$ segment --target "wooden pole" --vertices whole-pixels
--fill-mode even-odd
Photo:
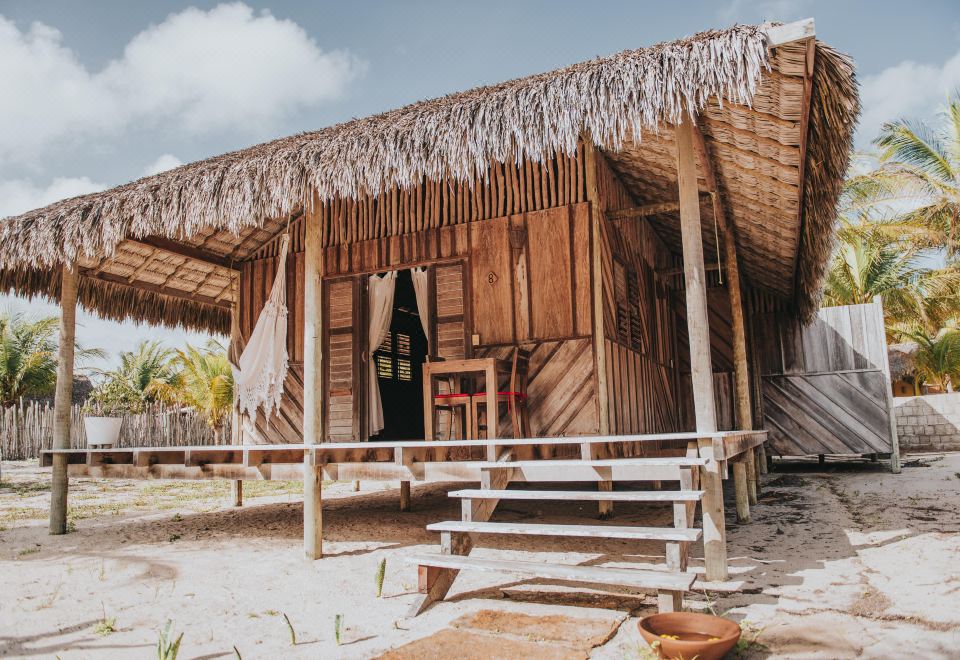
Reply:
[[[52,445],[54,449],[69,449],[71,444],[71,415],[74,369],[76,310],[78,283],[78,271],[75,264],[63,265],[61,276],[59,339],[57,374],[55,390],[53,436]],[[52,467],[51,502],[49,525],[49,533],[53,535],[65,534],[67,530],[68,465],[66,455],[58,454],[53,456]]]
[[[737,521],[741,523],[746,523],[751,521],[747,479],[747,467],[745,461],[737,461],[732,463],[734,482]]]
[[[304,299],[304,417],[303,428],[305,449],[304,459],[304,552],[307,559],[318,559],[322,557],[322,467],[315,465],[314,456],[310,446],[322,442],[325,436],[323,425],[323,349],[322,252],[319,213],[322,207],[315,196],[313,207],[304,217],[304,262],[305,276]]]
[[[707,434],[717,431],[707,303],[706,277],[704,265],[694,139],[694,124],[685,113],[682,120],[676,127],[678,183],[689,347],[696,427],[696,431]],[[707,581],[722,581],[728,578],[721,474],[711,439],[704,439],[699,442],[701,457],[709,461],[701,470],[701,487],[705,492],[702,502],[704,550]]]
[[[751,505],[757,504],[758,498],[758,490],[755,451],[753,447],[744,452],[744,460],[746,471],[748,500]]]
[[[239,343],[241,339],[239,320],[239,274],[235,273],[231,283],[231,320],[230,351],[231,355],[239,355]],[[242,419],[239,406],[239,399],[235,390],[231,416],[231,434],[230,443],[234,445],[241,444],[242,438]],[[241,480],[233,480],[231,488],[231,502],[234,507],[241,507],[243,499],[243,484]]]
[[[735,408],[737,428],[741,430],[751,430],[753,426],[744,310],[735,231],[726,213],[725,205],[721,196],[717,177],[704,135],[698,126],[693,126],[693,145],[698,157],[712,201],[714,219],[722,233],[728,296],[731,313],[731,322],[735,392]]]
[[[232,506],[237,507],[241,507],[243,503],[243,480],[232,480],[231,485],[231,498]]]
[[[609,409],[606,366],[605,337],[603,325],[603,300],[602,241],[604,219],[597,180],[599,163],[596,148],[589,137],[584,137],[584,163],[586,178],[586,195],[591,211],[591,271],[593,332],[596,380],[599,417],[598,428],[600,435],[609,435]],[[613,501],[599,501],[598,506],[598,514],[601,519],[607,519],[613,516]],[[613,491],[613,483],[609,481],[597,481],[598,491]],[[588,460],[592,458],[592,446],[587,445],[582,448],[583,458]]]
[[[885,391],[885,399],[889,423],[889,430],[891,442],[891,473],[900,474],[902,469],[898,434],[890,373],[888,354],[885,347],[882,352],[882,369],[886,378]],[[873,301],[878,320],[878,327],[883,328],[883,306],[882,299],[878,294]]]

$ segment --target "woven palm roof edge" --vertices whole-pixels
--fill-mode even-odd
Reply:
[[[156,235],[185,240],[204,227],[235,232],[302,207],[304,202],[374,194],[396,186],[409,186],[424,178],[469,180],[476,172],[485,172],[490,161],[538,160],[560,151],[573,154],[582,135],[589,135],[600,148],[616,150],[628,134],[635,138],[665,122],[676,123],[685,109],[697,112],[714,96],[727,103],[749,105],[769,61],[764,27],[739,25],[725,30],[704,32],[688,38],[592,60],[553,71],[418,103],[393,111],[278,140],[190,164],[105,191],[67,199],[3,221],[0,230],[0,285],[21,294],[43,294],[55,298],[55,276],[39,273],[83,257],[110,255],[124,238]],[[848,58],[818,42],[809,132],[802,246],[798,262],[798,309],[808,319],[817,309],[824,270],[832,248],[834,210],[847,163],[859,105],[852,64]],[[224,330],[224,310],[147,291],[123,296],[139,313],[105,299],[124,287],[90,281],[80,302],[111,318],[134,318],[197,329]],[[152,309],[141,301],[150,300],[161,308]]]

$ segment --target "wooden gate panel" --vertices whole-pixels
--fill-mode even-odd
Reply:
[[[761,383],[764,419],[772,451],[780,455],[851,454],[892,453],[895,440],[891,427],[891,393],[886,361],[886,346],[882,310],[879,304],[824,308],[814,323],[804,328],[786,314],[771,314],[758,318],[754,336],[760,343],[756,352]]]

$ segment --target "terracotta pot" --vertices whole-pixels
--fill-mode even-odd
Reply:
[[[738,624],[725,618],[704,614],[685,612],[673,612],[657,614],[645,617],[638,624],[639,630],[645,641],[652,646],[655,642],[659,642],[658,650],[661,658],[690,660],[694,658],[701,660],[718,660],[731,650],[740,638],[741,630]],[[679,637],[674,639],[662,635]]]

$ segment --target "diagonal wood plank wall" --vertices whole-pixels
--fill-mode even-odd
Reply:
[[[764,420],[773,452],[780,455],[853,454],[888,453],[892,451],[889,403],[890,389],[889,377],[885,370],[886,346],[882,312],[878,304],[823,308],[812,325],[802,328],[785,313],[777,313],[758,316],[754,331],[757,338],[757,353],[762,384]]]

